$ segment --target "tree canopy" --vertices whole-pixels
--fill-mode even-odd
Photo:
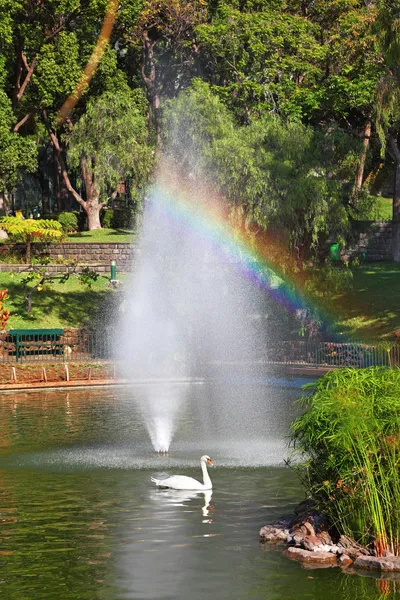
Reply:
[[[322,0],[316,3],[293,0],[221,0],[217,2],[169,0],[119,0],[117,12],[115,0],[0,0],[0,192],[13,192],[18,178],[28,171],[34,174],[43,190],[43,203],[51,188],[57,196],[57,208],[61,211],[72,198],[92,214],[90,227],[100,227],[99,212],[124,179],[130,179],[132,189],[142,189],[151,171],[153,149],[161,151],[166,143],[186,162],[182,149],[163,128],[179,126],[170,102],[177,97],[175,108],[182,122],[180,134],[199,157],[199,168],[213,176],[231,205],[240,204],[262,229],[282,221],[292,245],[314,247],[323,232],[345,230],[350,219],[361,212],[362,198],[377,179],[377,171],[399,169],[394,190],[394,220],[400,223],[399,76],[399,1]],[[88,74],[87,64],[98,48],[98,67]],[[108,34],[102,39],[98,36],[108,22]],[[61,109],[68,103],[72,108],[66,112]]]

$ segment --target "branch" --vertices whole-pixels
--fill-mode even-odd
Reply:
[[[29,112],[15,125],[13,130],[14,132],[18,132],[18,131],[23,124],[29,119],[32,114],[32,112]]]
[[[57,137],[53,130],[52,130],[45,110],[43,110],[43,114],[45,123],[50,137],[51,143],[57,154],[60,163],[62,176],[67,189],[78,203],[86,210],[86,203],[83,199],[73,187],[69,178],[66,167],[65,162],[62,155],[62,151]]]
[[[31,66],[29,68],[25,54],[22,51],[22,59],[27,70],[28,71],[26,76],[16,96],[17,101],[18,103],[21,99],[30,80],[37,63],[37,58],[35,57],[32,62]]]

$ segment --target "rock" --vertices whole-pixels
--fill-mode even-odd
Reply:
[[[364,547],[359,544],[353,539],[347,536],[341,535],[337,545],[339,549],[339,553],[343,549],[348,556],[354,560],[359,556],[363,555],[368,556],[370,552]]]
[[[400,557],[392,556],[383,557],[365,556],[359,556],[354,563],[354,567],[371,570],[378,570],[386,572],[400,572]]]
[[[262,527],[259,533],[259,538],[261,542],[275,542],[286,541],[288,536],[288,529],[277,525],[267,525]]]
[[[321,532],[317,534],[317,536],[323,544],[328,545],[332,545],[333,543],[332,539],[328,531],[321,531]]]
[[[2,229],[0,229],[0,240],[3,240],[8,239],[9,236],[8,236],[7,232]]]
[[[315,536],[315,531],[313,526],[310,522],[306,521],[305,521],[303,525],[306,528],[308,535],[313,536]]]
[[[290,547],[284,552],[289,558],[297,560],[302,563],[306,563],[310,564],[331,566],[332,565],[337,564],[336,556],[329,552],[325,552],[317,551],[313,552],[303,549],[294,547]]]
[[[352,564],[353,562],[353,560],[346,554],[342,554],[338,559],[339,565],[342,566],[348,566]]]
[[[302,541],[302,545],[306,550],[313,551],[323,544],[322,543],[320,539],[315,534],[313,535],[308,535],[304,537]]]

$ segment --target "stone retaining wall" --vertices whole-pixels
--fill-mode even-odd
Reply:
[[[134,261],[139,251],[133,243],[83,243],[72,243],[48,244],[33,244],[33,253],[38,254],[42,253],[48,255],[55,264],[59,259],[67,261],[75,261],[83,265],[87,265],[98,273],[109,272],[112,259],[117,262],[117,272],[130,272]],[[365,252],[367,261],[371,262],[380,261],[390,261],[392,257],[391,241],[392,235],[392,225],[390,221],[355,221],[352,227],[352,233],[346,246],[341,252],[343,258],[348,259],[360,256]],[[2,255],[8,247],[11,251],[24,252],[25,248],[22,244],[2,244]],[[53,264],[48,267],[50,272],[65,272],[66,266]],[[17,265],[8,265],[0,263],[0,271],[8,271],[19,270]]]
[[[392,223],[389,221],[377,221],[373,222],[367,221],[355,221],[352,226],[352,235],[346,247],[341,253],[344,259],[348,259],[356,257],[365,252],[367,262],[388,261],[392,260]]]
[[[63,243],[59,244],[52,244],[47,247],[46,252],[50,257],[56,260],[60,258],[67,260],[76,260],[77,262],[94,263],[110,266],[112,260],[116,260],[118,270],[130,270],[135,255],[137,251],[132,243],[128,243]]]
[[[82,265],[86,265],[100,273],[110,270],[110,265],[112,260],[116,261],[118,272],[127,272],[131,271],[133,261],[138,251],[132,243],[80,243],[43,244],[32,244],[32,254],[37,255],[43,254],[49,256],[52,262],[56,263],[58,260],[71,261],[75,261]],[[11,253],[12,251],[23,255],[25,251],[25,246],[21,244],[2,244],[2,251],[3,257],[8,247]],[[51,272],[65,272],[65,266],[61,265],[53,264],[47,269]],[[8,271],[16,270],[17,265],[10,265],[13,268],[8,268],[8,265],[0,263],[0,271]]]

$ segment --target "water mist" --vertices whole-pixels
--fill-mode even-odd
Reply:
[[[125,378],[149,380],[154,384],[144,386],[135,394],[154,449],[158,452],[168,452],[184,403],[188,387],[182,384],[195,376],[218,380],[236,373],[246,365],[254,364],[258,335],[250,316],[258,311],[258,298],[254,285],[247,280],[232,240],[227,244],[229,236],[216,225],[214,199],[195,182],[182,178],[164,167],[146,199],[142,225],[138,243],[138,253],[126,291],[120,330],[116,342],[118,356]],[[245,439],[244,428],[251,429],[251,400],[247,397],[243,406],[230,406],[229,397],[220,397],[216,406],[205,408],[204,421],[216,413],[231,435]]]

